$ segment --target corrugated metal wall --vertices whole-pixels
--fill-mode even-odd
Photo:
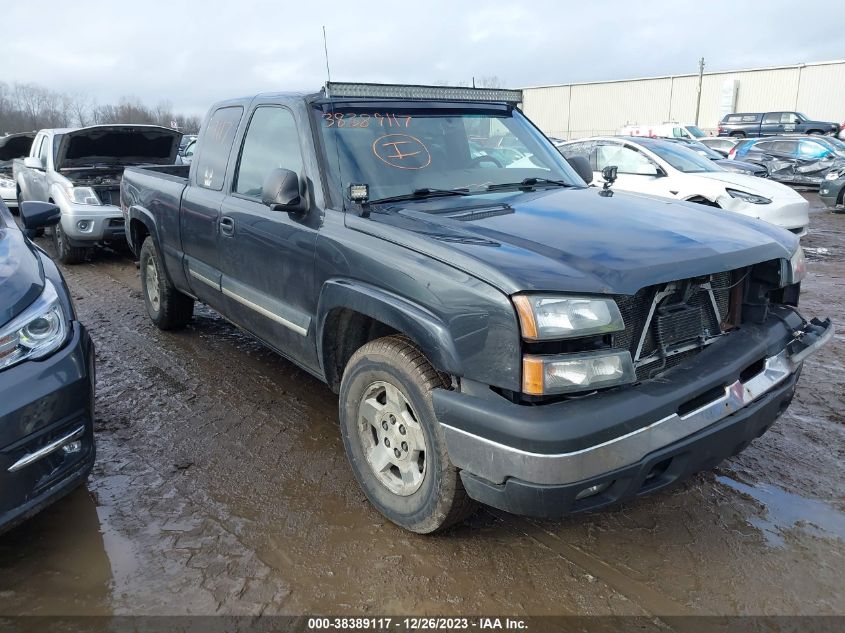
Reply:
[[[643,124],[673,121],[692,123],[695,119],[698,75],[681,76],[528,88],[524,89],[523,111],[548,135],[570,139],[600,134],[613,134],[625,124]],[[714,131],[721,117],[720,108],[724,83],[729,80],[738,80],[735,111],[752,111],[798,110],[812,118],[840,122],[845,121],[845,62],[839,61],[784,67],[727,72],[704,73],[699,126],[708,131]]]

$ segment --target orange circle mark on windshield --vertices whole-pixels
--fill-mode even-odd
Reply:
[[[373,152],[380,160],[394,168],[415,170],[427,168],[431,163],[431,156],[428,149],[422,141],[414,136],[403,134],[387,134],[376,139],[372,145]]]

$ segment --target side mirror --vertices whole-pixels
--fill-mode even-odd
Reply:
[[[588,159],[583,156],[573,156],[565,158],[569,164],[582,179],[588,184],[592,183],[593,177],[593,172]]]
[[[278,168],[271,171],[264,180],[262,192],[262,203],[268,206],[271,210],[280,211],[299,212],[305,210],[300,191],[300,184],[298,175],[290,169]]]
[[[36,201],[25,201],[20,204],[19,211],[23,225],[26,230],[34,230],[57,224],[60,220],[61,214],[59,207],[52,203]]]
[[[602,177],[606,185],[609,186],[613,184],[617,178],[618,171],[618,167],[614,165],[610,165],[603,168],[602,173]]]
[[[28,168],[40,170],[45,170],[44,165],[42,161],[39,157],[24,157],[24,166]]]

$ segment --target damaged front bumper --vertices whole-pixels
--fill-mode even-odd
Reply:
[[[789,405],[803,361],[832,337],[833,327],[829,320],[805,322],[794,310],[782,308],[762,325],[746,326],[710,346],[689,361],[654,380],[581,399],[534,407],[519,406],[492,394],[490,399],[448,391],[435,391],[434,408],[443,427],[450,458],[460,471],[468,495],[486,504],[519,514],[552,517],[599,507],[657,490],[700,470],[712,468],[722,460],[743,450],[753,439],[763,434]]]

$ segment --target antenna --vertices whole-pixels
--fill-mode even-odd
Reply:
[[[332,132],[334,137],[335,145],[338,175],[340,190],[340,196],[342,211],[346,213],[346,195],[344,189],[339,145],[340,139],[336,127]],[[326,59],[327,82],[325,89],[325,97],[330,100],[329,106],[332,117],[335,116],[334,102],[330,98],[330,86],[331,80],[329,60],[327,45],[326,26],[322,26],[323,33],[325,60]]]
[[[324,49],[326,64],[327,75],[326,94],[326,98],[330,97],[329,92],[329,85],[331,82],[329,59],[327,47],[327,40],[326,29],[325,25],[322,26],[324,45]]]

